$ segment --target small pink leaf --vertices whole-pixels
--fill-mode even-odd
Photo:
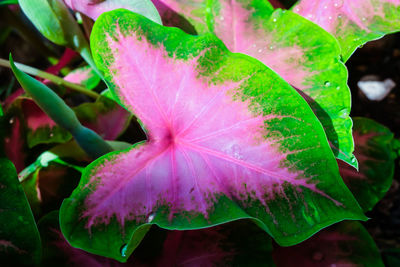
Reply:
[[[91,38],[94,59],[105,76],[112,91],[123,105],[140,119],[147,132],[148,140],[123,151],[111,153],[95,161],[85,169],[79,187],[63,203],[60,216],[61,228],[68,241],[74,246],[123,261],[132,253],[151,223],[167,229],[197,229],[245,218],[252,218],[281,244],[288,245],[300,242],[322,228],[345,218],[365,219],[359,207],[339,176],[337,165],[326,139],[323,129],[310,108],[297,92],[272,71],[259,62],[245,55],[230,53],[214,35],[191,36],[175,28],[163,27],[127,10],[116,10],[102,15],[95,23]]]
[[[400,30],[400,0],[307,0],[301,0],[292,8],[295,12],[312,21],[320,26],[335,36],[341,44],[343,60],[345,63],[357,47],[369,41],[377,39],[388,33],[396,32]]]
[[[131,11],[142,15],[152,20],[157,23],[161,24],[161,19],[156,9],[150,0],[64,0],[65,4],[74,10],[78,11],[95,20],[103,13],[109,11],[121,8],[127,9]]]

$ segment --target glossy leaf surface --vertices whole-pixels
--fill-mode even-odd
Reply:
[[[283,247],[276,248],[273,253],[273,257],[276,265],[280,267],[305,266],[310,267],[333,266],[353,266],[376,267],[382,267],[384,266],[378,249],[372,238],[364,227],[358,222],[351,222],[345,221],[323,230],[308,240],[295,246],[283,248]]]
[[[355,154],[359,162],[360,167],[359,172],[340,162],[339,163],[340,174],[364,211],[368,211],[372,209],[377,202],[381,200],[392,184],[394,172],[396,154],[393,150],[393,133],[386,127],[372,120],[365,118],[354,118],[354,135],[356,147]]]
[[[292,8],[295,12],[314,22],[329,32],[337,38],[340,44],[342,51],[343,60],[345,63],[355,50],[366,42],[380,38],[386,34],[396,32],[400,30],[400,0],[301,0]]]
[[[162,24],[160,16],[157,11],[151,0],[104,0],[100,1],[92,0],[63,0],[71,9],[78,11],[95,20],[103,13],[109,11],[121,8],[127,9],[131,11],[142,15],[157,23]]]
[[[199,33],[213,32],[223,41],[230,51],[243,53],[258,59],[275,71],[300,92],[310,105],[324,127],[335,156],[353,166],[357,168],[357,161],[353,154],[354,147],[351,130],[352,122],[349,116],[351,106],[350,93],[347,83],[347,70],[340,60],[340,48],[335,38],[316,25],[290,11],[274,10],[266,0],[249,1],[251,0],[215,1],[195,0],[191,1],[169,0],[160,0],[179,13],[187,17]]]
[[[49,40],[59,45],[66,45],[72,48],[82,48],[87,46],[85,38],[77,23],[62,0],[18,0],[20,6],[24,13],[39,31],[41,33]]]
[[[96,22],[90,39],[95,60],[108,81],[113,92],[124,106],[138,117],[147,131],[148,140],[124,151],[111,153],[92,163],[84,172],[80,185],[61,207],[61,230],[72,245],[94,253],[125,261],[120,249],[126,245],[126,256],[131,254],[149,223],[168,229],[191,229],[202,228],[242,218],[252,218],[282,245],[290,245],[300,242],[325,226],[344,219],[364,219],[360,208],[341,180],[337,166],[323,130],[314,114],[300,95],[272,71],[256,60],[244,55],[230,53],[214,35],[192,36],[174,28],[163,27],[129,11],[119,10],[102,15]]]

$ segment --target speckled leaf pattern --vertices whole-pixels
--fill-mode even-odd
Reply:
[[[176,11],[187,17],[195,26],[198,33],[213,32],[223,41],[230,51],[243,53],[258,59],[275,71],[302,94],[314,111],[324,128],[335,156],[353,166],[357,168],[357,161],[353,154],[354,146],[351,130],[352,122],[349,116],[351,105],[350,91],[347,85],[347,69],[340,60],[340,48],[335,38],[319,27],[291,11],[274,10],[266,0],[232,0],[213,1],[197,0],[188,1],[174,0],[160,0]]]
[[[374,241],[365,228],[358,222],[353,222],[345,221],[323,230],[314,236],[302,243],[291,247],[279,247],[274,250],[273,257],[276,265],[280,267],[305,266],[310,267],[335,266],[343,266],[384,267],[379,251]]]
[[[329,32],[337,38],[340,44],[342,51],[343,60],[345,63],[348,59],[359,46],[369,41],[380,38],[386,34],[396,32],[400,30],[400,0],[300,0],[292,9],[297,13],[314,22]]]
[[[0,153],[0,239],[0,264],[3,266],[31,266],[40,262],[41,248],[40,237],[31,211],[27,200],[20,184],[18,180],[16,171],[11,161],[3,156],[3,150]]]
[[[157,23],[161,24],[161,19],[155,7],[150,0],[93,0],[63,0],[71,9],[78,11],[95,20],[103,13],[109,11],[120,8],[123,8],[142,15],[152,20]]]
[[[151,223],[167,229],[199,229],[243,218],[251,218],[282,245],[292,245],[302,241],[322,228],[344,219],[365,219],[360,208],[340,178],[337,165],[322,127],[308,105],[297,92],[271,70],[252,58],[242,54],[231,54],[214,35],[194,36],[186,34],[179,29],[160,26],[139,15],[121,9],[103,15],[96,21],[91,38],[94,59],[110,84],[110,88],[122,104],[139,118],[147,133],[148,140],[123,151],[111,153],[95,161],[85,169],[79,186],[61,207],[61,228],[68,241],[74,246],[123,261],[131,254]]]
[[[358,117],[354,119],[354,126],[355,150],[355,154],[359,162],[359,172],[340,162],[339,163],[340,174],[364,211],[368,211],[372,209],[377,202],[381,200],[392,184],[395,164],[396,153],[394,152],[392,144],[394,140],[393,133],[386,127],[370,119]]]

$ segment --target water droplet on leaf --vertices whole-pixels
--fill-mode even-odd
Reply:
[[[327,87],[331,86],[331,83],[329,81],[325,81],[324,85]]]
[[[333,5],[335,6],[333,7],[339,8],[343,6],[343,0],[334,0]]]
[[[14,117],[10,118],[9,123],[12,124],[14,123],[14,118],[12,118]]]
[[[126,257],[127,255],[126,254],[128,246],[127,244],[126,244],[122,246],[120,250],[120,252],[122,257]]]
[[[154,215],[153,213],[149,215],[147,221],[149,223],[150,223],[154,220],[155,214]]]

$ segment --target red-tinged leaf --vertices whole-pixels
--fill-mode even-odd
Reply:
[[[79,170],[79,166],[74,166],[65,162],[57,163],[61,160],[53,160],[43,165],[36,164],[35,168],[27,177],[23,177],[21,184],[22,185],[36,219],[39,218],[43,215],[53,210],[58,210],[64,198],[68,197],[76,187],[78,184],[81,174]],[[44,159],[39,158],[42,162]]]
[[[66,130],[57,125],[47,114],[43,112],[39,106],[30,98],[20,98],[20,103],[19,103],[22,113],[23,113],[24,123],[27,130],[27,144],[29,148],[31,148],[39,144],[58,143],[62,143],[67,141],[72,138],[71,134]]]
[[[395,160],[397,156],[393,149],[393,133],[386,127],[372,120],[365,118],[354,118],[354,135],[356,147],[355,154],[359,162],[360,167],[359,172],[340,162],[339,161],[340,172],[342,177],[364,211],[368,211],[372,209],[378,201],[380,201],[389,189],[393,180]]]
[[[26,137],[24,129],[21,120],[21,116],[14,111],[12,112],[6,113],[1,121],[1,126],[5,131],[3,140],[1,140],[4,150],[5,154],[10,160],[14,165],[18,173],[25,168],[25,161],[27,156],[26,149],[27,151],[26,141]]]
[[[194,0],[190,1],[172,0],[159,0],[187,18],[196,28],[198,33],[213,32],[223,41],[230,51],[243,53],[258,59],[275,71],[302,94],[314,111],[324,128],[335,156],[353,166],[357,168],[357,161],[353,154],[354,146],[351,130],[352,122],[349,116],[351,106],[350,91],[347,85],[347,70],[340,58],[341,51],[336,39],[316,25],[290,11],[274,10],[266,0],[238,0],[230,1],[226,0],[218,1]]]
[[[273,256],[276,265],[280,267],[290,267],[297,266],[318,267],[328,266],[347,267],[353,266],[376,267],[383,267],[384,265],[381,258],[380,253],[373,240],[364,227],[358,222],[341,222],[322,231],[306,241],[295,246],[289,247],[278,247],[274,249]]]
[[[61,207],[61,229],[71,245],[125,262],[152,223],[167,229],[198,229],[244,218],[252,218],[281,245],[291,245],[302,241],[322,228],[344,219],[365,219],[360,208],[342,181],[322,127],[310,108],[297,92],[266,66],[246,55],[230,53],[214,35],[191,36],[178,29],[158,25],[141,16],[125,10],[116,10],[99,16],[92,31],[91,42],[94,58],[113,92],[122,104],[139,118],[147,132],[148,140],[123,151],[110,153],[92,163],[85,170],[79,186]],[[123,255],[119,249],[126,245]]]
[[[90,90],[94,89],[100,82],[102,80],[90,66],[83,66],[85,67],[78,68],[72,71],[67,75],[64,78],[66,81],[74,83],[83,85],[86,88]]]
[[[82,250],[71,247],[64,238],[59,228],[57,211],[49,214],[38,223],[44,245],[44,258],[43,262],[47,266],[57,263],[66,263],[62,266],[146,266],[150,267],[155,266],[180,266],[184,267],[199,266],[274,266],[271,255],[272,247],[271,240],[268,235],[251,222],[238,221],[221,226],[201,230],[181,231],[168,231],[152,228],[135,254],[127,262],[123,264],[114,260],[88,253]]]
[[[295,12],[312,21],[317,24],[336,37],[341,45],[343,60],[345,62],[359,46],[369,41],[381,38],[386,34],[396,32],[400,30],[400,0],[301,0],[292,8]]]
[[[95,103],[85,103],[75,108],[74,109],[80,122],[85,126],[99,134],[103,139],[108,140],[114,140],[120,136],[126,129],[131,120],[132,116],[129,112],[112,100],[106,97],[102,96],[97,99]]]
[[[161,19],[155,7],[150,0],[100,0],[102,1],[94,0],[63,0],[71,9],[78,11],[95,20],[99,17],[102,13],[120,8],[123,8],[142,15],[148,18],[157,23],[161,24]]]

